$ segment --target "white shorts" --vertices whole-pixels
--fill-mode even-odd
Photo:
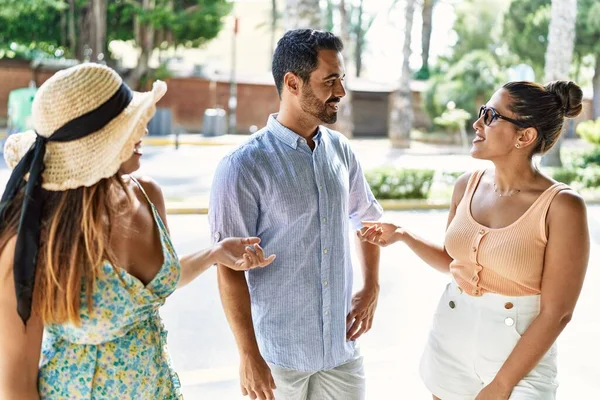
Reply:
[[[506,296],[490,293],[486,293],[479,298],[464,293],[453,280],[443,294],[437,308],[425,350],[421,360],[420,371],[424,383],[433,394],[443,400],[473,400],[483,387],[491,382],[512,351],[524,332],[540,312],[540,296]],[[513,390],[509,400],[555,400],[557,384],[556,344],[555,343],[538,364]]]
[[[314,373],[298,371],[284,368],[271,364],[269,366],[276,385],[275,400],[365,400],[365,376],[362,356],[357,356],[357,358],[330,370],[319,371]]]

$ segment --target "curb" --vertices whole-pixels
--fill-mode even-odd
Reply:
[[[379,202],[384,211],[412,211],[435,210],[448,210],[450,207],[450,203],[442,201],[416,200],[380,200]],[[167,214],[172,215],[208,215],[208,207],[204,206],[197,206],[193,204],[186,205],[179,202],[168,202],[167,200],[166,207]],[[587,205],[600,205],[600,197],[595,197],[593,198],[584,199]]]
[[[153,137],[147,136],[143,138],[143,142],[145,146],[175,146],[177,142],[179,146],[185,145],[186,146],[235,146],[241,143],[234,141],[224,141],[221,139],[217,139],[213,140],[205,138],[192,139],[186,138],[181,138],[178,140],[172,137]]]

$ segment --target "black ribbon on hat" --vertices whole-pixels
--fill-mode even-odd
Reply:
[[[44,170],[44,159],[47,142],[68,142],[86,137],[102,128],[121,113],[130,103],[133,97],[132,92],[126,84],[122,83],[118,90],[104,103],[97,108],[68,122],[57,130],[49,138],[41,137],[38,133],[34,144],[16,166],[11,175],[1,199],[0,214],[0,225],[3,229],[5,222],[5,212],[10,202],[14,199],[22,185],[25,175],[29,172],[29,177],[25,189],[17,235],[14,259],[14,279],[17,301],[17,312],[25,325],[30,317],[39,248],[43,205],[42,174]]]

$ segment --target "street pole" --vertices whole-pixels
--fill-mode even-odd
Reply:
[[[230,89],[230,95],[228,104],[229,108],[229,134],[237,134],[237,123],[236,119],[237,107],[237,94],[236,71],[236,45],[238,29],[238,17],[235,17],[234,22],[234,26],[232,40],[232,55],[231,66]]]

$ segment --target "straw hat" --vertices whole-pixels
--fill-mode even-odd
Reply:
[[[62,191],[95,184],[102,179],[115,175],[121,164],[132,156],[134,146],[145,134],[145,130],[156,109],[155,105],[166,92],[166,83],[157,80],[150,92],[133,92],[133,98],[129,104],[120,114],[99,130],[85,137],[67,142],[47,142],[44,160],[45,169],[42,174],[42,188],[51,191]],[[109,100],[122,85],[122,78],[113,70],[100,64],[85,63],[57,72],[40,87],[34,99],[32,111],[35,131],[42,137],[49,138],[57,130],[70,121],[94,110]],[[36,133],[32,131],[12,135],[7,138],[4,151],[5,160],[10,168],[14,168],[36,141]]]

